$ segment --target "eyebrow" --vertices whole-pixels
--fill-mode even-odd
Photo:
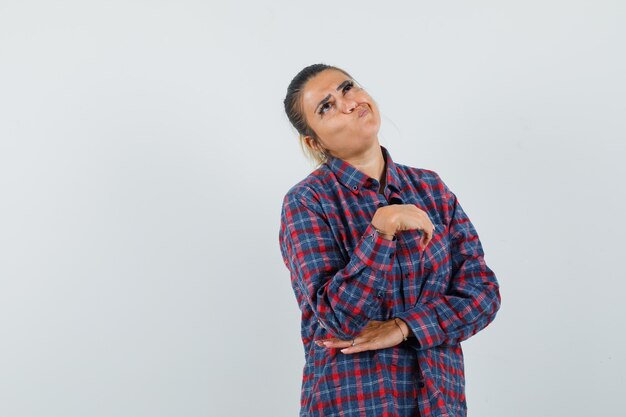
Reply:
[[[329,101],[329,100],[331,96],[329,93],[324,99],[319,102],[315,109],[315,113],[317,113],[318,108],[322,105]],[[336,89],[336,91],[339,91],[344,88],[347,84],[351,82],[353,80],[348,79],[339,84],[339,85]]]

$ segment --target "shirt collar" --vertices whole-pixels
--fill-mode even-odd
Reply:
[[[373,179],[342,159],[335,157],[331,155],[325,163],[335,175],[340,182],[357,195],[362,187],[371,187]],[[387,186],[397,192],[400,192],[400,181],[396,166],[393,161],[389,152],[386,148],[380,145],[381,150],[386,163],[386,180]]]

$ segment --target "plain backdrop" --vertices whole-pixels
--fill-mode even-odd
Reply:
[[[300,335],[300,313],[277,245],[281,204],[287,190],[312,170],[283,111],[282,102],[290,79],[306,65],[322,62],[344,68],[375,97],[382,113],[380,140],[398,163],[435,170],[456,194],[480,235],[488,262],[501,284],[502,306],[493,324],[464,342],[468,417],[617,415],[626,389],[624,285],[626,90],[626,7],[622,1],[348,1],[54,1],[0,0],[0,415],[9,417],[196,416],[297,416],[304,352]]]

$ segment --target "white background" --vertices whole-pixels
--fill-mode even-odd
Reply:
[[[297,416],[304,354],[300,337],[300,314],[277,243],[282,195],[314,167],[303,156],[281,105],[289,82],[302,67],[320,62],[344,68],[375,97],[383,114],[380,140],[398,163],[435,170],[456,194],[480,235],[488,262],[501,284],[502,306],[493,324],[464,343],[469,417],[564,416],[617,415],[625,389],[624,239],[626,95],[626,7],[622,1],[407,1],[281,2],[151,1],[0,1],[0,415],[9,417],[186,416]]]

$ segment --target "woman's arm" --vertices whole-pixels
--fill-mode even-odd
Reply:
[[[369,224],[350,257],[347,264],[344,258],[319,203],[314,201],[314,193],[308,190],[303,193],[290,192],[286,195],[283,202],[279,240],[284,263],[290,271],[293,288],[311,308],[320,324],[334,336],[341,339],[351,339],[360,333],[370,319],[379,313],[381,306],[381,292],[386,288],[385,273],[391,270],[393,266],[396,247],[396,238],[391,240],[384,238]]]
[[[446,293],[424,300],[411,309],[395,315],[406,322],[412,333],[417,339],[417,349],[427,349],[441,344],[452,345],[465,340],[487,326],[495,317],[500,307],[501,299],[498,282],[494,273],[485,263],[483,248],[473,225],[455,196],[437,174],[452,217],[449,227],[451,245],[450,252],[452,265],[450,283]]]

